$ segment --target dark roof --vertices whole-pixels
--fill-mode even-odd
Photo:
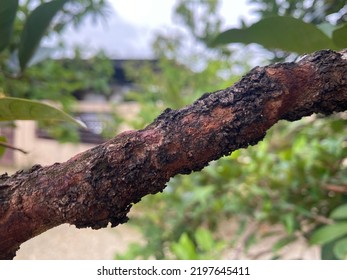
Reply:
[[[155,70],[158,60],[145,60],[125,59],[120,59],[118,60],[112,60],[112,61],[114,65],[114,73],[113,77],[114,81],[113,82],[119,85],[125,85],[130,84],[135,82],[128,77],[127,78],[125,71],[125,65],[128,63],[137,68],[146,63],[151,63],[152,66]]]

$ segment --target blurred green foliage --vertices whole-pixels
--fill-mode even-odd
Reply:
[[[64,46],[59,37],[68,25],[79,26],[87,16],[92,16],[94,20],[108,14],[108,3],[103,0],[80,0],[68,1],[64,0],[44,1],[28,0],[24,1],[2,0],[0,8],[0,34],[2,38],[0,46],[0,94],[5,96],[21,98],[39,101],[44,100],[50,100],[70,113],[75,100],[72,95],[74,91],[83,89],[92,90],[97,93],[104,94],[110,93],[109,81],[113,73],[113,64],[102,52],[89,59],[82,58],[81,50],[75,49],[72,59],[52,59],[64,51]],[[74,122],[61,124],[51,123],[59,117],[64,121],[71,119],[50,105],[52,115],[37,111],[36,118],[29,114],[24,114],[33,103],[29,101],[21,100],[21,114],[15,114],[20,119],[47,119],[51,117],[51,121],[40,122],[40,126],[45,127],[49,134],[62,141],[78,141],[77,127]],[[57,41],[56,45],[48,47],[41,44],[42,39],[53,39]],[[8,103],[5,99],[0,99],[3,109]],[[2,112],[10,112],[10,108]]]
[[[246,256],[250,258],[282,258],[286,247],[299,240],[323,245],[321,257],[327,259],[346,258],[347,232],[346,228],[347,176],[347,141],[346,137],[347,117],[345,112],[328,117],[314,115],[293,123],[282,121],[269,130],[265,139],[255,146],[235,151],[229,156],[214,162],[200,172],[172,178],[163,193],[145,197],[139,205],[135,205],[135,214],[129,223],[139,229],[143,236],[143,242],[131,244],[126,253],[116,255],[117,259],[217,259],[229,257],[232,252],[241,251],[242,254],[232,256]],[[160,58],[156,69],[151,65],[136,69],[136,73],[129,68],[129,75],[136,76],[142,92],[134,92],[127,97],[142,104],[139,117],[133,125],[141,127],[150,122],[166,107],[177,108],[189,103],[204,92],[228,86],[239,77],[232,77],[228,71],[234,67],[226,49],[207,49],[205,53],[215,52],[210,56],[203,56],[204,68],[192,70],[200,52],[199,48],[188,57],[182,58],[182,41],[160,35],[155,44]],[[199,2],[209,14],[215,15],[218,11],[214,1],[179,1],[176,10],[183,19],[183,23],[199,42],[203,42],[201,33],[195,32],[197,24],[191,23],[195,16],[197,2]],[[273,14],[291,14],[293,1],[260,1],[254,1],[265,6],[258,6],[258,12],[272,11]],[[200,23],[200,30],[206,30],[208,24],[209,34],[218,34],[218,24],[213,32],[207,19]],[[260,243],[269,245],[265,251],[252,251],[252,247]],[[277,58],[287,53],[275,51]],[[308,10],[309,13],[320,12],[318,3],[315,11]],[[305,13],[302,7],[295,4],[296,8]],[[228,75],[220,75],[226,71]],[[297,258],[303,257],[298,253]]]
[[[285,0],[249,0],[248,3],[252,5],[254,14],[259,17],[258,22],[248,25],[242,20],[242,27],[225,30],[209,41],[209,45],[215,45],[235,43],[241,43],[246,44],[255,43],[270,51],[273,56],[270,62],[275,62],[282,61],[292,53],[301,54],[308,53],[322,49],[330,49],[339,50],[347,47],[346,34],[347,30],[346,4],[344,0],[317,0],[313,1],[303,0],[299,1]],[[290,55],[292,61],[295,58]]]
[[[41,100],[51,100],[60,103],[68,110],[70,105],[74,104],[75,99],[72,94],[74,91],[82,89],[90,89],[101,94],[108,94],[110,91],[109,84],[109,80],[113,72],[112,64],[105,55],[101,53],[89,59],[84,59],[81,55],[80,50],[76,49],[74,55],[74,59],[47,59],[26,69],[26,72],[18,78],[5,75],[0,76],[0,86],[4,92],[13,97]]]

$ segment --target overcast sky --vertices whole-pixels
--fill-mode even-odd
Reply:
[[[109,0],[113,8],[107,20],[106,24],[99,23],[97,24],[88,21],[81,27],[77,30],[69,29],[65,36],[65,41],[69,46],[78,45],[95,51],[102,48],[111,58],[148,58],[152,57],[151,48],[151,43],[157,30],[169,30],[175,26],[172,20],[172,10],[175,4],[176,0]],[[246,4],[246,0],[222,0],[221,11],[225,24],[225,28],[237,27],[241,17],[246,20],[250,18],[249,13],[250,7]]]

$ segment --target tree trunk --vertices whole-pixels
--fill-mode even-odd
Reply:
[[[113,227],[127,221],[127,214],[133,204],[139,202],[144,195],[161,192],[170,178],[178,174],[187,174],[193,171],[199,171],[210,162],[230,153],[235,150],[252,145],[263,139],[268,129],[280,119],[294,121],[314,113],[320,113],[326,115],[347,110],[347,51],[337,52],[325,50],[306,56],[297,63],[285,63],[255,68],[237,83],[228,88],[211,93],[207,93],[190,105],[179,110],[166,109],[154,122],[142,130],[125,132],[105,143],[75,156],[66,162],[44,167],[37,165],[26,171],[19,171],[11,176],[4,174],[0,176],[0,259],[12,259],[23,242],[51,228],[64,223],[74,224],[77,228],[89,227],[96,229],[106,227],[110,222]]]

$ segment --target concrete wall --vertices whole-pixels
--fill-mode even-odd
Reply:
[[[24,154],[19,152],[14,153],[14,167],[23,168],[29,167],[35,164],[48,165],[57,162],[65,161],[74,155],[95,146],[92,144],[85,144],[81,143],[77,144],[62,144],[54,140],[39,138],[36,135],[36,122],[28,121],[18,121],[16,124],[17,126],[15,134],[15,141],[14,145],[28,152],[28,154]]]

